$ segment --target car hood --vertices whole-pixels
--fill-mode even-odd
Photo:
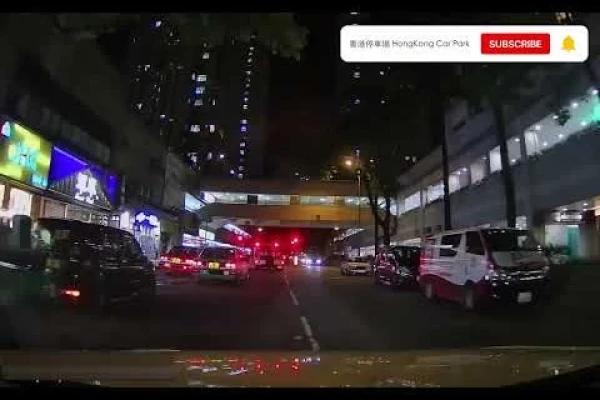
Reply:
[[[600,363],[600,348],[497,347],[491,348],[460,350],[381,352],[324,352],[320,353],[256,352],[209,352],[166,350],[138,350],[105,352],[87,351],[42,352],[34,351],[7,351],[0,353],[2,379],[10,381],[18,381],[71,382],[107,386],[159,387],[164,386],[195,387],[495,387],[532,381],[573,371]]]

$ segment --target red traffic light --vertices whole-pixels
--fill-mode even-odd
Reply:
[[[255,242],[255,247],[260,247],[260,242]]]

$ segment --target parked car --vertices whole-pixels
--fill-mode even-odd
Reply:
[[[212,279],[233,281],[238,285],[250,279],[249,266],[249,261],[248,256],[233,248],[213,247],[208,247],[203,249],[201,256],[203,261],[198,276],[199,281]]]
[[[199,271],[203,262],[201,257],[202,249],[198,248],[183,246],[175,246],[165,254],[164,259],[161,257],[162,270],[163,270],[170,275],[190,275]]]
[[[386,250],[382,256],[378,258],[374,267],[374,280],[375,284],[385,283],[397,287],[416,283],[416,278],[419,270],[420,254],[420,247],[416,246],[394,246]]]
[[[345,259],[341,261],[340,266],[340,273],[343,275],[371,275],[372,269],[370,262],[365,258],[359,257],[353,260],[349,259]]]
[[[472,310],[486,300],[506,300],[521,304],[532,303],[539,297],[548,280],[549,272],[549,262],[541,247],[529,231],[507,228],[500,229],[468,229],[446,232],[427,239],[419,269],[418,283],[428,299],[442,298],[459,302],[468,310]]]
[[[100,309],[115,301],[137,299],[147,302],[153,301],[155,294],[155,279],[154,266],[142,253],[140,246],[132,234],[123,230],[101,225],[84,223],[79,221],[48,218],[43,218],[38,220],[36,229],[48,245],[48,253],[45,263],[45,273],[48,278],[48,297],[65,303],[89,306]]]

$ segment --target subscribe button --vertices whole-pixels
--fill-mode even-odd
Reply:
[[[550,34],[546,33],[481,33],[481,54],[488,54],[550,54]]]

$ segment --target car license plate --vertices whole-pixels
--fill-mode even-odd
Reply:
[[[517,301],[519,303],[528,303],[532,301],[532,293],[530,292],[520,292],[519,294],[518,292]]]
[[[219,263],[217,262],[211,262],[208,264],[208,268],[212,270],[217,269],[219,269]]]

